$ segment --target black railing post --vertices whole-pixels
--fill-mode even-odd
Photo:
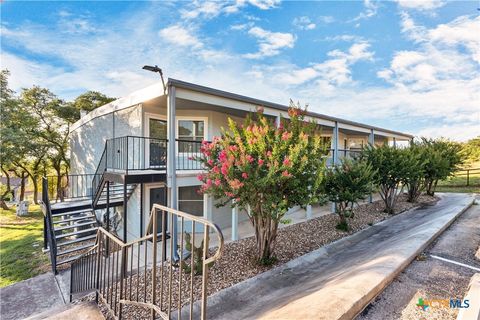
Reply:
[[[48,249],[48,245],[47,232],[47,223],[46,218],[44,215],[43,234],[43,249],[46,250]]]
[[[97,232],[97,246],[98,244],[97,251],[97,256],[95,269],[96,273],[95,286],[96,291],[95,298],[96,303],[98,304],[99,299],[100,281],[100,269],[101,259],[102,243],[100,235],[101,234]]]
[[[107,187],[106,204],[106,228],[107,232],[110,232],[110,181],[107,181],[106,184],[107,184],[106,189]],[[107,236],[106,243],[106,254],[108,257],[110,246],[109,239]]]
[[[45,215],[44,214],[43,221],[43,249],[46,250],[47,250],[48,246],[47,227],[47,219]],[[43,177],[42,180],[42,201],[45,205],[47,197],[46,196],[48,192],[48,182],[47,177]]]
[[[127,136],[126,139],[126,147],[125,158],[126,164],[125,162],[126,170],[126,174],[128,174],[129,166],[129,136]]]

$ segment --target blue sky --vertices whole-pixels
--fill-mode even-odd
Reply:
[[[480,20],[477,1],[446,2],[441,0],[409,1],[358,1],[282,2],[274,0],[240,0],[228,2],[174,2],[146,1],[136,2],[6,1],[1,2],[1,67],[11,70],[10,85],[17,91],[35,84],[47,87],[64,99],[70,99],[87,90],[94,90],[118,97],[158,81],[153,74],[140,70],[144,64],[159,64],[166,76],[285,104],[291,99],[308,104],[310,110],[420,135],[443,136],[463,141],[480,134]]]

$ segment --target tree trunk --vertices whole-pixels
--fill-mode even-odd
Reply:
[[[25,195],[25,185],[26,175],[25,171],[22,171],[21,175],[21,179],[20,194],[19,201],[24,201]]]
[[[271,217],[262,217],[261,215],[257,215],[253,218],[256,239],[257,253],[257,257],[260,264],[271,264],[272,262],[273,254],[276,242],[277,231],[278,227],[278,221],[274,221]]]
[[[6,203],[3,198],[0,198],[0,208],[4,210],[9,210],[9,208],[6,204]]]
[[[4,174],[6,178],[6,188],[5,192],[1,195],[0,196],[0,207],[5,210],[7,210],[9,209],[5,202],[5,198],[8,194],[12,192],[11,190],[10,177],[10,176],[7,170],[5,170],[3,166],[1,166],[1,170]]]
[[[32,179],[34,191],[33,200],[34,198],[34,203],[36,204],[40,203],[38,201],[38,194],[39,190],[38,181],[38,176],[33,174]]]

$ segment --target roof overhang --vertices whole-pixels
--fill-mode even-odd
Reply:
[[[238,105],[233,107],[238,107],[243,109],[249,106],[251,112],[251,106],[261,106],[265,108],[270,108],[282,112],[287,117],[288,106],[275,103],[245,96],[204,86],[175,79],[168,78],[168,87],[173,86],[177,88],[203,94],[210,95],[208,101],[224,105],[225,103],[224,99],[232,100],[238,102]],[[373,129],[375,134],[403,139],[411,140],[414,136],[410,134],[391,130],[331,116],[314,112],[308,111],[306,116],[322,125],[329,126],[334,126],[337,122],[340,129],[354,130],[368,134]],[[189,93],[188,95],[180,90],[176,90],[176,97],[192,99],[198,101],[205,102],[205,97],[199,94],[195,94]],[[232,105],[230,101],[229,105]]]

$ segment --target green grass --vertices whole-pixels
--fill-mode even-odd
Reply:
[[[443,181],[439,181],[437,186],[436,191],[441,192],[446,192],[469,193],[480,193],[480,170],[471,171],[469,177],[469,184],[467,187],[467,180],[466,171],[463,170],[458,172],[456,176],[451,177]],[[472,168],[480,168],[480,164],[476,163],[469,167]]]
[[[49,270],[49,266],[48,255],[42,252],[43,240],[43,216],[38,205],[34,205],[30,207],[28,216],[21,217],[17,217],[15,213],[15,209],[5,210],[1,210],[0,215],[0,288],[32,277]]]

